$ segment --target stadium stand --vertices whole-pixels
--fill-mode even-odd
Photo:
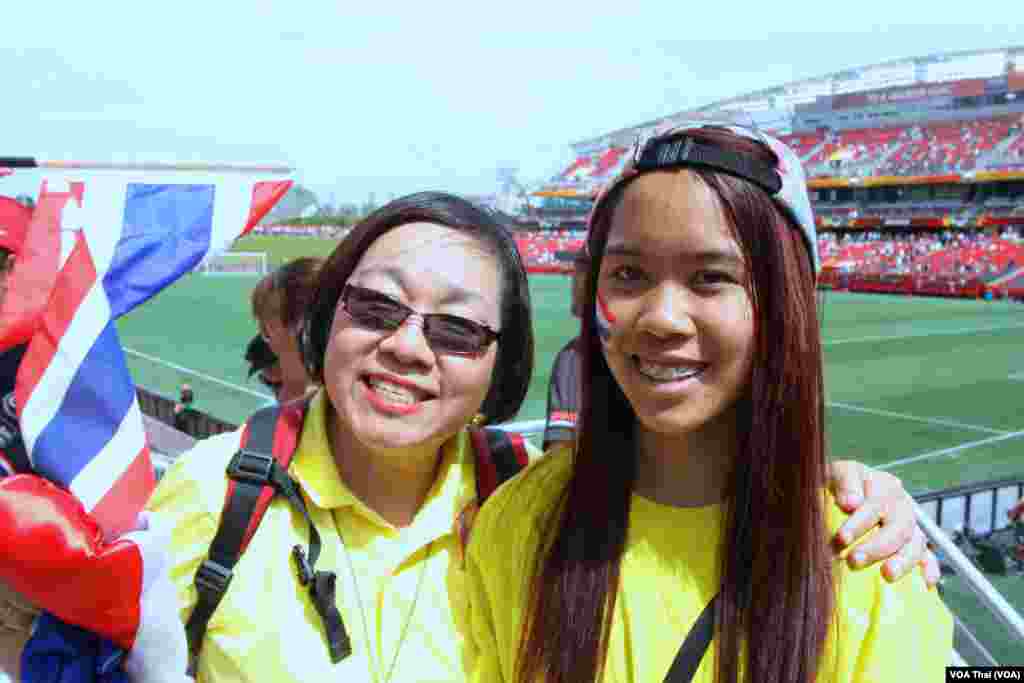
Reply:
[[[635,138],[674,121],[706,117],[751,120],[792,146],[805,165],[822,240],[822,255],[843,278],[827,273],[822,281],[828,286],[884,287],[886,291],[951,294],[964,296],[1007,295],[1024,266],[1020,235],[1024,226],[1024,48],[932,55],[865,67],[758,91],[572,144],[574,161],[545,185],[536,188],[519,228],[535,231],[520,233],[519,243],[528,267],[535,272],[566,272],[567,266],[556,258],[557,251],[575,248],[575,240],[553,235],[585,226],[586,211],[602,184],[620,169]]]

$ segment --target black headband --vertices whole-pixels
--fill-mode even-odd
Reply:
[[[650,141],[643,148],[633,167],[640,172],[679,167],[697,166],[723,172],[753,182],[773,197],[782,189],[782,180],[778,173],[768,165],[744,155],[703,144],[686,135],[680,135]]]

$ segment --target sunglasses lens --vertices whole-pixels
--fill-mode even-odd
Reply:
[[[424,317],[423,333],[430,347],[436,351],[457,354],[477,354],[483,351],[491,341],[487,328],[474,321],[458,316],[442,314],[429,314]],[[371,329],[385,331],[396,330],[413,312],[403,304],[375,291],[357,287],[349,286],[346,290],[344,308],[357,323]]]
[[[428,317],[425,332],[427,339],[431,346],[437,350],[463,354],[479,353],[485,348],[489,340],[486,329],[473,321],[456,316],[442,315]]]
[[[351,287],[348,291],[346,303],[346,309],[351,316],[362,325],[379,330],[390,330],[398,328],[409,315],[409,309],[385,296],[372,291],[359,288]]]

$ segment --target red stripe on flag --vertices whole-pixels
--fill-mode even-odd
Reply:
[[[0,309],[0,349],[8,348],[28,341],[34,332],[54,284],[60,257],[60,229],[62,212],[70,197],[68,193],[49,192],[44,180],[24,242],[8,284],[8,290]]]
[[[143,509],[155,487],[155,476],[148,445],[146,445],[117,480],[98,502],[90,513],[97,521],[109,539],[134,528],[138,512]]]
[[[262,181],[254,184],[248,221],[239,236],[244,235],[257,225],[260,221],[288,191],[292,185],[292,180],[286,181]]]
[[[17,408],[19,417],[33,392],[57,351],[60,341],[64,336],[84,298],[96,281],[95,267],[83,235],[79,233],[75,237],[76,243],[64,267],[59,274],[53,287],[50,302],[42,316],[42,320],[19,367],[15,391]]]

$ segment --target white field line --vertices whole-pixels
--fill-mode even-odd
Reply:
[[[127,354],[142,358],[150,362],[199,377],[207,381],[262,399],[268,400],[273,399],[273,396],[252,390],[205,374],[152,356],[147,355],[127,347],[124,349]]]
[[[823,346],[827,347],[846,344],[884,341],[941,336],[954,336],[984,332],[1011,330],[1024,328],[1024,323],[985,327],[961,328],[929,332],[920,332],[897,335],[886,335],[836,339],[823,341]]]
[[[827,406],[845,410],[923,423],[949,427],[998,435],[1010,433],[1005,430],[1001,430],[939,418],[922,417],[908,414],[899,413],[838,402],[828,402]]]
[[[981,446],[1017,438],[1024,437],[1024,430],[1003,434],[972,442],[968,442],[952,447],[928,452],[900,459],[875,467],[875,469],[887,470],[901,465],[944,456],[952,456],[963,451]]]

